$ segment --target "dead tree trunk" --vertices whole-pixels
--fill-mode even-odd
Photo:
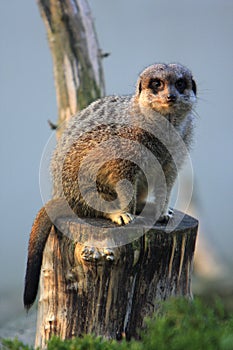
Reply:
[[[36,345],[42,349],[53,334],[65,339],[86,333],[90,333],[103,336],[110,339],[116,339],[138,337],[138,332],[144,325],[145,317],[152,315],[159,301],[164,300],[172,296],[179,296],[192,297],[191,286],[191,276],[198,222],[186,214],[181,221],[181,213],[176,211],[172,222],[169,226],[157,225],[145,232],[147,228],[142,226],[131,227],[129,234],[140,231],[141,237],[126,245],[109,248],[106,244],[105,227],[113,227],[112,223],[99,219],[85,219],[86,223],[78,219],[63,218],[59,219],[59,227],[62,227],[63,234],[55,229],[51,233],[45,250],[40,283],[40,293]]]
[[[36,340],[35,347],[44,348],[51,335],[57,335],[64,339],[84,333],[92,333],[109,338],[137,337],[137,329],[143,328],[145,316],[151,315],[155,308],[157,301],[165,299],[173,295],[182,295],[191,298],[191,273],[198,221],[186,215],[177,227],[181,214],[176,212],[171,228],[157,225],[148,230],[144,225],[131,228],[129,234],[133,234],[135,229],[139,234],[137,239],[125,245],[110,241],[105,237],[105,227],[115,226],[105,220],[88,219],[85,223],[73,218],[61,218],[59,223],[66,235],[53,228],[46,244],[41,271]],[[74,114],[94,100],[104,95],[103,74],[101,64],[101,54],[95,34],[89,8],[86,0],[37,0],[46,26],[54,65],[54,73],[59,115],[57,136],[60,137],[66,121]]]
[[[103,72],[101,61],[102,54],[98,43],[96,34],[87,0],[38,0],[39,9],[47,31],[48,39],[53,60],[54,76],[58,108],[58,121],[57,136],[60,136],[69,118],[98,98],[102,97],[105,93]]]

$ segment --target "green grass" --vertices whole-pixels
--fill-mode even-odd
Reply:
[[[223,306],[220,302],[215,302],[213,307],[208,306],[199,299],[191,302],[184,299],[174,299],[162,303],[158,311],[152,319],[147,320],[147,330],[143,332],[141,341],[131,340],[129,343],[124,340],[121,342],[104,340],[103,338],[87,335],[82,338],[77,338],[70,340],[61,341],[60,339],[56,338],[51,339],[48,344],[48,350],[187,350],[233,350],[233,315],[226,312]],[[29,350],[34,349],[23,344],[16,339],[15,341],[7,340],[2,340],[3,349],[20,350]]]

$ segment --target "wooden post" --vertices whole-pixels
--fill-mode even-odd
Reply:
[[[106,237],[106,227],[114,227],[114,224],[103,219],[91,219],[81,220],[67,217],[59,219],[58,225],[62,228],[63,233],[55,229],[51,233],[44,254],[40,285],[40,291],[38,317],[39,321],[37,327],[36,346],[43,348],[52,335],[57,335],[64,339],[87,333],[101,335],[109,339],[138,338],[138,332],[144,325],[145,317],[152,315],[158,302],[172,296],[179,296],[192,297],[191,286],[191,277],[198,222],[186,214],[181,221],[182,213],[176,211],[171,223],[166,226],[157,224],[148,230],[146,226],[134,226],[129,228],[129,234],[141,232],[141,237],[125,245],[113,247],[114,243],[110,237]],[[110,247],[106,245],[109,241]]]

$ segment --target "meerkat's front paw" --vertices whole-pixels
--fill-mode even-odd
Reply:
[[[130,223],[133,219],[134,218],[132,214],[128,213],[123,213],[115,212],[117,213],[112,213],[107,216],[111,221],[118,224],[119,225],[124,225]]]
[[[157,221],[157,222],[162,223],[167,223],[173,216],[174,212],[170,207],[167,212],[167,213],[162,214]]]

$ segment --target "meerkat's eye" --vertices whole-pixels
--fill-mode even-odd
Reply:
[[[162,90],[164,88],[164,84],[163,81],[157,78],[155,79],[151,79],[149,84],[149,88],[153,90],[154,93],[158,93],[157,92]]]
[[[176,88],[179,92],[179,93],[183,93],[186,88],[187,88],[187,84],[185,79],[181,78],[177,80],[175,84]]]

